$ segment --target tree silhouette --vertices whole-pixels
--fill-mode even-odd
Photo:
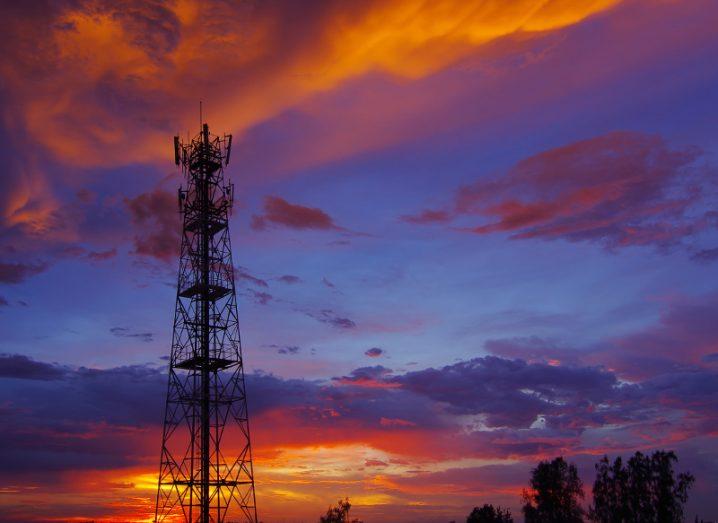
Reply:
[[[496,508],[489,504],[484,504],[481,508],[475,507],[467,518],[466,523],[513,523],[513,519],[509,510],[503,510],[499,507]]]
[[[590,520],[600,523],[680,523],[683,519],[683,505],[687,500],[688,492],[695,478],[689,473],[681,473],[676,477],[673,470],[673,462],[678,461],[675,452],[655,451],[650,457],[639,452],[634,453],[625,467],[619,456],[611,464],[606,455],[596,465],[596,478],[593,488],[594,502],[589,511]]]
[[[533,470],[530,482],[530,489],[523,492],[524,503],[523,510],[526,523],[581,523],[583,519],[583,510],[579,502],[584,496],[582,483],[578,475],[575,465],[567,463],[561,456],[551,461],[543,461]]]
[[[362,523],[356,519],[349,521],[348,516],[351,506],[348,497],[343,500],[338,500],[337,505],[329,507],[325,516],[320,516],[319,523]]]

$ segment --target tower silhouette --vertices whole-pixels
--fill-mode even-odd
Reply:
[[[233,185],[225,182],[223,169],[229,162],[232,137],[211,135],[205,122],[199,134],[185,144],[175,137],[175,163],[181,166],[186,185],[178,193],[183,224],[175,314],[155,516],[155,522],[180,521],[206,523],[230,520],[256,523],[257,519],[244,375],[228,221],[233,199]]]

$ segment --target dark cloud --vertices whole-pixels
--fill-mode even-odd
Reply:
[[[334,289],[336,288],[336,285],[330,281],[325,277],[322,278],[322,283],[327,287]]]
[[[263,346],[270,348],[275,349],[278,354],[287,355],[295,355],[299,353],[302,349],[298,346],[292,346],[284,345],[270,344]]]
[[[356,327],[356,324],[353,320],[346,318],[329,315],[328,317],[323,311],[323,315],[320,321],[324,322],[336,327],[343,329],[352,329]]]
[[[277,279],[282,282],[288,284],[296,284],[301,282],[302,281],[299,277],[292,275],[283,275],[277,278]]]
[[[700,250],[694,253],[691,257],[694,260],[701,262],[712,262],[718,259],[718,247],[714,248]]]
[[[371,358],[376,358],[381,356],[386,352],[382,349],[377,347],[374,347],[369,349],[363,354]]]
[[[84,257],[88,254],[86,249],[78,245],[67,245],[60,247],[59,252],[59,257]]]
[[[121,327],[114,327],[109,330],[114,336],[126,338],[135,338],[148,343],[153,341],[153,333],[149,332],[134,332],[127,328]]]
[[[433,210],[427,209],[416,215],[405,215],[401,217],[401,220],[408,223],[425,225],[423,224],[442,223],[447,223],[453,218],[449,212],[441,210]]]
[[[102,251],[92,251],[87,254],[87,256],[90,260],[97,261],[102,261],[107,260],[113,258],[117,255],[116,247],[108,250]]]
[[[320,407],[324,404],[321,391],[322,386],[319,382],[300,379],[284,379],[260,371],[246,376],[247,381],[248,401],[252,412],[258,415],[274,409],[295,408],[311,410]]]
[[[254,417],[276,412],[302,420],[294,429],[296,437],[306,437],[313,441],[326,427],[383,431],[429,431],[437,453],[498,457],[533,456],[579,448],[582,432],[593,427],[613,428],[618,425],[649,430],[656,419],[669,412],[683,435],[717,429],[718,381],[714,372],[703,371],[661,376],[634,384],[620,384],[611,372],[592,367],[566,367],[527,363],[523,360],[486,357],[399,375],[380,365],[358,368],[329,382],[282,378],[261,372],[246,375],[248,400]],[[138,463],[157,450],[146,446],[142,438],[148,428],[159,434],[166,390],[166,370],[140,365],[101,369],[74,368],[39,362],[17,355],[5,355],[0,359],[3,378],[0,383],[1,396],[13,399],[0,407],[0,420],[6,429],[0,433],[0,454],[6,474],[32,470],[41,464],[46,471],[126,466]],[[481,422],[466,425],[466,421],[475,415]]]
[[[11,438],[16,446],[21,435],[26,434],[25,448],[43,449],[49,436],[59,444],[65,437],[68,441],[64,451],[83,452],[80,441],[82,434],[93,434],[98,426],[119,427],[158,427],[162,423],[167,381],[166,368],[159,369],[148,365],[123,366],[105,369],[72,368],[33,360],[21,355],[3,355],[0,359],[1,378],[14,378],[0,380],[0,395],[13,400],[0,408],[0,416],[13,423],[2,423],[7,427],[12,426],[12,431],[3,431],[0,435],[0,450],[9,451],[7,443]],[[268,410],[298,406],[309,409],[328,405],[321,383],[302,380],[283,379],[261,373],[247,375],[247,387],[253,413],[259,415]],[[68,455],[65,462],[69,468],[73,468],[72,456]],[[107,451],[111,452],[112,441],[108,441]]]
[[[331,378],[335,381],[346,384],[378,383],[385,378],[392,374],[392,370],[381,365],[372,366],[362,367],[355,369],[347,376]],[[387,381],[386,384],[390,384]]]
[[[339,316],[331,309],[324,309],[318,312],[305,312],[306,315],[318,321],[340,329],[352,329],[356,328],[356,323],[352,320],[348,318]]]
[[[168,262],[176,259],[179,254],[181,227],[176,195],[159,189],[124,200],[130,212],[132,220],[136,228],[136,235],[134,239],[135,252],[140,255],[153,257],[163,261]]]
[[[262,305],[266,305],[273,300],[273,296],[269,293],[260,291],[256,291],[252,289],[248,289],[249,294],[256,303]]]
[[[96,193],[86,188],[82,188],[76,192],[76,196],[79,201],[83,203],[88,204],[92,202],[96,199],[97,195]]]
[[[667,409],[678,411],[689,412],[704,420],[706,432],[718,430],[718,378],[718,373],[704,369],[684,372],[669,373],[654,377],[625,389],[625,401],[635,400],[638,407],[646,411],[652,412],[658,417],[665,414]]]
[[[160,60],[164,58],[175,49],[180,39],[181,24],[174,11],[166,6],[161,2],[150,2],[124,1],[115,6],[110,3],[105,5],[112,10],[110,15],[121,22],[124,30],[132,43],[145,51],[153,60]]]
[[[268,288],[268,284],[266,280],[256,277],[249,272],[246,268],[237,266],[235,269],[235,277],[244,280],[254,285],[265,288]]]
[[[7,299],[2,296],[0,296],[0,306],[9,306],[9,301],[8,303]]]
[[[147,451],[142,444],[142,437],[147,426],[161,423],[167,377],[158,370],[145,366],[131,366],[106,369],[69,368],[51,364],[28,361],[17,355],[9,356],[26,378],[22,380],[0,380],[0,396],[12,399],[0,414],[5,431],[0,432],[0,459],[3,463],[3,474],[30,472],[38,467],[47,472],[67,470],[112,468],[138,463]]]
[[[389,388],[395,387],[398,388],[398,384],[390,382],[387,378],[391,376],[392,370],[387,368],[382,365],[375,365],[372,367],[360,367],[354,370],[347,376],[332,378],[336,383],[340,383],[344,385],[354,385],[364,387]]]
[[[503,177],[487,180],[483,179],[458,190],[450,217],[445,211],[426,210],[417,215],[403,217],[404,221],[415,223],[439,222],[460,217],[481,217],[487,222],[464,230],[480,234],[502,232],[509,233],[513,239],[563,239],[574,242],[597,242],[610,249],[639,245],[650,245],[662,248],[668,248],[704,229],[715,221],[708,212],[694,217],[690,211],[704,196],[699,185],[692,180],[694,163],[701,154],[696,148],[670,148],[661,137],[633,132],[614,132],[542,152],[521,161]],[[711,251],[702,251],[695,256],[710,259]]]
[[[65,370],[55,365],[42,362],[36,361],[26,356],[17,354],[0,354],[0,378],[7,378],[29,380],[40,380],[44,381],[61,379],[65,374]]]
[[[486,414],[489,426],[528,427],[539,414],[546,414],[567,412],[576,413],[593,406],[608,402],[614,395],[618,383],[614,375],[599,368],[553,366],[539,363],[531,364],[519,359],[511,360],[490,356],[457,363],[440,369],[426,369],[391,378],[391,382],[400,384],[404,388],[446,404],[451,412],[458,414]]]
[[[21,283],[28,278],[44,271],[47,269],[48,265],[44,263],[10,263],[0,262],[0,283],[13,284]]]
[[[300,230],[306,229],[323,230],[341,230],[341,228],[337,227],[330,216],[319,208],[314,208],[290,203],[279,197],[273,196],[269,196],[264,199],[263,215],[254,215],[252,218],[251,227],[256,230],[264,230],[270,225],[285,227]]]

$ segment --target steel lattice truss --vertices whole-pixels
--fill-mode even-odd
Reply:
[[[182,166],[187,186],[179,191],[180,210],[184,218],[176,304],[155,521],[220,522],[227,520],[257,523],[257,517],[242,356],[228,221],[233,195],[233,186],[224,183],[223,169],[230,159],[231,135],[220,137],[210,134],[205,123],[201,132],[186,145],[175,138],[175,161]]]

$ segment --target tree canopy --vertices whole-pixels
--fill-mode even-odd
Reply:
[[[673,465],[677,458],[674,452],[656,451],[650,456],[637,452],[628,461],[625,466],[619,456],[611,463],[606,455],[596,465],[596,479],[593,486],[594,501],[589,511],[590,520],[600,523],[655,523],[680,523],[683,519],[683,506],[687,500],[689,490],[695,478],[689,473],[674,474]]]
[[[575,465],[567,463],[561,456],[551,461],[541,461],[537,467],[533,469],[530,481],[530,489],[524,491],[523,496],[525,504],[522,509],[524,514],[526,523],[582,523],[584,512],[579,501],[584,497],[583,485],[578,475]]]
[[[356,519],[350,521],[348,517],[351,506],[348,497],[343,500],[338,500],[337,505],[329,507],[325,516],[320,516],[319,523],[362,523]]]
[[[466,523],[513,523],[513,519],[509,510],[503,510],[499,507],[495,507],[489,504],[485,504],[481,507],[475,507],[467,518]]]

